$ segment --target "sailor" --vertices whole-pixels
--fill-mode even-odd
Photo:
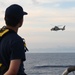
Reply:
[[[4,27],[0,29],[0,75],[27,75],[24,70],[24,65],[23,63],[26,59],[25,54],[27,53],[25,53],[27,49],[27,47],[23,44],[25,44],[23,40],[17,33],[18,33],[18,29],[22,26],[23,22],[23,18],[24,20],[23,16],[28,14],[26,13],[28,12],[24,12],[22,7],[20,5],[16,4],[13,4],[11,5],[6,9],[5,14],[5,20],[6,26],[4,26]]]

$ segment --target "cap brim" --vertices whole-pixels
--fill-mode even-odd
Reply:
[[[23,15],[28,15],[28,13],[27,12],[23,12]]]

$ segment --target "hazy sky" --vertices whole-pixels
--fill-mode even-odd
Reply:
[[[5,26],[4,20],[4,16],[5,12],[4,14],[6,7],[7,7],[12,4],[20,4],[23,8],[24,10],[28,12],[28,15],[24,17],[24,21],[23,25],[20,29],[19,31],[19,35],[20,35],[27,40],[26,41],[26,42],[29,49],[29,52],[75,52],[75,0],[0,0],[0,26],[1,28],[4,24]],[[62,26],[66,25],[66,30],[64,31],[60,31],[62,30],[58,31],[54,32],[55,31],[50,31],[51,28],[55,26],[56,25],[60,27],[64,27]]]

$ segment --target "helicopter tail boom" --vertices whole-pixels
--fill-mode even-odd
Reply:
[[[64,30],[65,30],[65,26],[61,29]]]

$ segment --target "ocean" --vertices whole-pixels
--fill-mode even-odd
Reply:
[[[24,63],[25,67],[25,71],[27,74],[28,75],[61,75],[65,69],[69,67],[70,66],[71,66],[75,65],[75,53],[27,53],[26,56],[27,59],[26,60]],[[74,75],[72,71],[70,74],[67,75]]]

